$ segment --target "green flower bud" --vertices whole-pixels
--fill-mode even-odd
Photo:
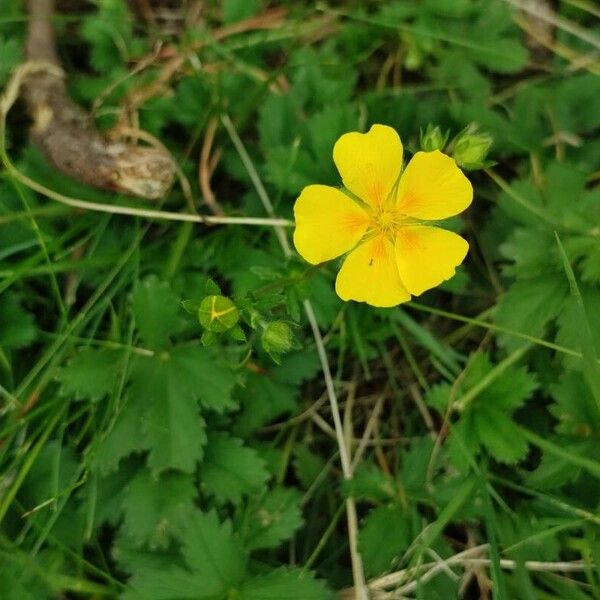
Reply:
[[[420,145],[423,151],[430,152],[436,150],[443,150],[448,140],[449,134],[447,130],[444,134],[438,126],[434,126],[430,123],[424,132],[420,130]]]
[[[486,156],[492,144],[492,140],[491,136],[483,132],[477,132],[474,127],[468,127],[456,140],[454,144],[453,157],[461,168],[469,170],[481,168],[486,165]]]
[[[200,324],[209,332],[218,333],[224,332],[234,327],[238,323],[240,315],[237,306],[228,297],[217,295],[211,295],[204,298],[200,304],[198,311],[198,316]]]
[[[289,351],[297,346],[292,329],[289,324],[283,321],[274,321],[265,326],[262,336],[262,345],[265,351],[278,363],[278,355],[285,353]]]

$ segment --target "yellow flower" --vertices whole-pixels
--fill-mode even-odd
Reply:
[[[334,146],[333,157],[345,187],[344,191],[325,185],[310,185],[304,188],[294,207],[296,224],[294,243],[299,254],[311,264],[317,264],[348,253],[336,278],[336,293],[344,300],[353,300],[380,307],[396,306],[454,276],[456,267],[465,259],[469,244],[457,234],[426,223],[441,220],[458,214],[467,208],[472,200],[472,186],[452,158],[438,151],[416,153],[402,172],[403,146],[395,130],[385,125],[373,125],[368,133],[349,132],[343,135]]]

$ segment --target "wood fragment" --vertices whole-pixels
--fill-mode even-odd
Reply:
[[[165,195],[173,183],[176,170],[171,156],[162,149],[129,143],[100,134],[95,127],[89,115],[69,98],[66,89],[64,73],[61,75],[52,20],[54,7],[53,0],[28,0],[29,22],[26,49],[27,59],[32,62],[47,64],[48,68],[40,70],[26,77],[23,83],[23,93],[33,124],[30,136],[46,157],[59,171],[93,187],[149,199],[158,199]]]

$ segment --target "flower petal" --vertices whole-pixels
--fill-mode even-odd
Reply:
[[[454,276],[456,267],[465,259],[469,246],[467,241],[455,233],[440,228],[420,225],[403,226],[398,230],[395,247],[397,261],[400,278],[408,291],[414,295],[419,295],[425,291],[438,285]]]
[[[453,159],[437,150],[430,152],[417,152],[410,161],[403,173],[400,181],[397,198],[397,206],[399,211],[412,217],[425,220],[431,220],[444,219],[460,213],[470,205],[473,195],[473,190],[469,181],[458,167]]]
[[[337,257],[347,252],[355,246],[364,234],[369,224],[369,216],[361,207],[348,196],[339,190],[325,185],[310,185],[304,188],[294,207],[296,226],[293,239],[296,248],[300,255],[311,264],[317,264]]]
[[[336,293],[344,300],[353,300],[379,307],[388,307],[397,305],[410,299],[410,295],[404,287],[400,279],[394,255],[394,249],[392,243],[382,235],[361,244],[347,256],[338,274],[336,281]]]
[[[400,173],[402,164],[403,148],[397,132],[391,127],[376,124],[365,134],[354,132],[346,133],[339,138],[334,147],[333,154],[334,161],[341,176],[345,187],[365,202],[374,207],[380,206],[386,199],[391,191]]]

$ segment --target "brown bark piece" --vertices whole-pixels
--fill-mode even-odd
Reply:
[[[60,66],[56,50],[54,32],[51,21],[53,13],[53,0],[28,0],[29,20],[27,43],[27,57],[29,61],[48,64],[49,68],[26,77],[24,84],[24,95],[33,124],[31,135],[33,140],[52,164],[60,171],[84,183],[102,189],[149,199],[160,199],[172,185],[175,174],[175,166],[171,157],[164,150],[110,139],[97,131],[89,115],[68,97],[64,78],[57,69],[50,68]]]

